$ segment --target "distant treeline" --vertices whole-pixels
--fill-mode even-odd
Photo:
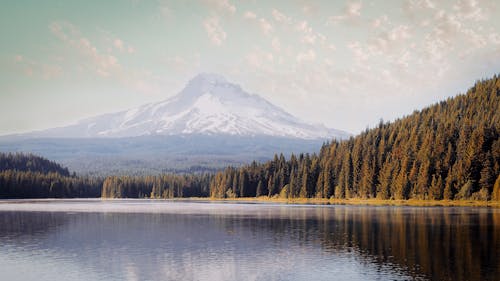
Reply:
[[[380,122],[378,126],[346,141],[334,141],[324,144],[318,154],[308,154],[292,155],[288,160],[282,155],[275,155],[273,160],[263,163],[254,163],[239,168],[229,167],[215,174],[207,174],[109,177],[103,180],[70,176],[68,171],[55,163],[32,155],[12,154],[0,154],[0,198],[80,197],[139,198],[205,197],[228,198],[264,196],[290,198],[356,198],[448,200],[472,199],[477,200],[500,200],[500,79],[495,75],[492,79],[480,81],[465,94],[443,101],[391,123]]]
[[[27,172],[38,172],[46,174],[47,173],[57,173],[63,176],[69,176],[70,174],[67,168],[63,167],[57,163],[50,161],[46,159],[32,154],[14,153],[0,153],[0,171],[12,170],[16,171]]]
[[[118,177],[114,176],[106,178],[102,186],[102,198],[164,198],[187,197],[209,197],[209,185],[212,175],[208,174],[182,175],[168,174],[159,176],[140,176],[134,177],[124,176]]]
[[[8,154],[0,153],[0,198],[57,198],[100,197],[101,194],[102,180],[98,178],[77,177],[74,175],[70,176],[68,169],[63,167],[56,163],[35,155],[18,153],[14,154]]]

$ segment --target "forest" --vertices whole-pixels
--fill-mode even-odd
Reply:
[[[216,173],[192,174],[167,174],[156,176],[111,176],[103,179],[95,177],[78,177],[57,164],[37,156],[20,154],[0,154],[0,198],[87,197],[122,198],[159,198],[192,197],[230,198],[263,196],[286,198],[356,198],[445,200],[500,200],[500,78],[496,76],[490,79],[477,82],[467,93],[445,100],[392,122],[381,122],[374,128],[366,130],[357,136],[344,141],[333,140],[323,145],[318,153],[293,155],[287,159],[282,155],[275,155],[273,160],[262,163],[253,162],[242,167],[228,167]]]
[[[0,152],[0,198],[90,198],[101,197],[102,179],[98,178],[82,177],[78,177],[69,173],[68,169],[63,167],[56,163],[41,157],[30,154],[12,153],[6,154]]]
[[[292,156],[287,160],[282,156],[275,156],[274,160],[261,164],[254,163],[237,169],[229,168],[217,173],[212,180],[210,187],[210,196],[219,198],[228,197],[277,196],[288,198],[374,198],[385,199],[458,200],[462,199],[485,200],[500,200],[500,79],[495,75],[492,79],[479,81],[466,93],[443,101],[390,123],[380,122],[376,128],[366,130],[361,134],[346,141],[334,141],[324,144],[318,154]]]

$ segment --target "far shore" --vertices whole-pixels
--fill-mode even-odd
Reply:
[[[189,201],[227,202],[269,203],[290,204],[332,205],[358,205],[381,206],[410,206],[433,207],[481,207],[500,208],[500,201],[457,200],[418,200],[414,199],[404,200],[361,199],[360,198],[342,199],[308,198],[285,198],[261,196],[261,197],[226,198],[200,197],[170,198],[82,198],[24,198],[0,199],[0,203],[18,203],[30,201],[39,201],[66,200],[70,201],[87,200],[99,201],[102,200],[142,200]]]
[[[228,198],[205,198],[201,197],[183,198],[176,198],[173,200],[180,200],[184,199],[193,200],[223,201],[248,202],[263,202],[289,204],[304,204],[327,205],[363,205],[386,206],[426,206],[430,207],[434,206],[451,207],[461,206],[466,207],[487,207],[500,208],[500,201],[488,201],[466,200],[417,200],[413,199],[405,200],[393,200],[371,199],[359,199],[355,198],[349,199],[336,199],[314,198],[275,198],[264,196],[260,197]]]
[[[291,204],[302,204],[325,205],[361,205],[384,206],[425,206],[430,207],[434,206],[449,207],[485,207],[500,208],[500,201],[489,201],[467,200],[418,200],[414,199],[404,200],[393,200],[371,199],[362,199],[358,198],[344,199],[309,198],[285,198],[261,196],[261,197],[226,198],[200,197],[172,198],[164,198],[167,200],[179,201],[188,200],[206,201],[217,202],[251,202]],[[122,198],[102,198],[106,200],[120,199]],[[145,199],[151,199],[155,200],[155,198],[142,198]]]

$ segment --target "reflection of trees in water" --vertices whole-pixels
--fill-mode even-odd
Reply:
[[[0,240],[21,244],[30,239],[43,240],[41,245],[69,255],[87,253],[79,257],[79,263],[94,268],[101,263],[115,268],[119,264],[136,264],[141,274],[153,275],[166,251],[174,255],[203,250],[212,253],[223,254],[226,241],[232,241],[231,252],[235,256],[264,251],[281,246],[293,245],[300,248],[321,248],[325,253],[340,254],[347,252],[356,252],[360,262],[382,266],[392,264],[414,277],[423,275],[432,280],[495,280],[500,274],[500,212],[496,210],[459,208],[362,207],[277,207],[259,206],[247,211],[233,213],[229,210],[216,212],[208,210],[205,214],[192,215],[172,214],[142,214],[80,213],[0,212]],[[142,252],[129,250],[145,249],[146,257],[137,257]]]
[[[381,265],[390,262],[414,276],[421,274],[432,280],[497,280],[500,275],[500,213],[494,210],[459,208],[358,207],[337,207],[333,208],[298,208],[290,211],[287,215],[276,218],[274,214],[260,214],[252,223],[234,219],[232,223],[245,224],[256,232],[263,227],[272,232],[275,239],[295,239],[304,243],[313,243],[320,244],[324,250],[334,252],[355,250],[370,261]],[[232,224],[229,228],[236,228]]]
[[[27,212],[3,211],[0,214],[0,238],[4,241],[8,239],[15,240],[19,240],[24,239],[28,236],[32,236],[43,235],[64,225],[67,224],[70,217],[62,213],[40,212]]]

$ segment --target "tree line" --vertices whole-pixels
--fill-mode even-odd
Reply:
[[[191,175],[166,174],[158,176],[112,176],[105,179],[102,186],[102,198],[153,198],[160,199],[182,197],[207,197],[209,194],[209,185],[212,174],[197,174]]]
[[[89,198],[101,196],[102,180],[98,178],[78,177],[69,173],[68,169],[56,163],[35,155],[18,153],[0,153],[0,198],[76,198],[85,197]]]

